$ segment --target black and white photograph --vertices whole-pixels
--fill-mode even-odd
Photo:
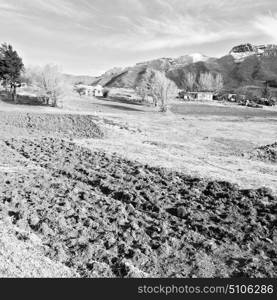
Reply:
[[[273,0],[57,0],[0,0],[0,278],[159,279],[229,279],[234,278],[277,279],[277,1]],[[142,286],[137,293],[148,292]]]

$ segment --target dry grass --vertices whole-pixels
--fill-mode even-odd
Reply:
[[[130,159],[134,159],[147,164],[175,169],[197,176],[230,181],[238,184],[244,188],[266,186],[277,192],[277,165],[248,159],[241,155],[260,146],[274,143],[277,139],[277,117],[259,117],[246,118],[242,117],[214,116],[177,115],[170,113],[164,115],[158,112],[154,108],[96,99],[89,97],[81,97],[69,95],[64,101],[64,109],[56,109],[40,107],[16,106],[0,102],[0,110],[9,111],[19,110],[32,112],[93,114],[100,117],[100,123],[106,133],[106,138],[102,140],[77,140],[81,144],[96,149],[103,149],[110,153],[116,152]],[[104,119],[113,120],[112,125],[105,123]],[[276,112],[276,107],[271,109]],[[217,106],[227,106],[219,104]]]
[[[160,166],[173,169],[197,176],[229,181],[238,184],[243,188],[257,188],[265,185],[277,192],[277,165],[248,159],[242,155],[258,146],[272,143],[277,140],[277,122],[266,122],[266,120],[243,120],[232,118],[218,118],[208,117],[200,119],[192,116],[184,119],[173,115],[161,116],[153,113],[135,118],[131,116],[121,116],[121,121],[127,121],[130,127],[139,129],[143,132],[132,132],[106,125],[106,136],[105,140],[87,141],[77,141],[83,145],[96,149],[103,149],[110,153],[116,152],[126,157],[151,165]]]

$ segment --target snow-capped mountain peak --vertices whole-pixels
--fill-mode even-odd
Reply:
[[[194,63],[201,61],[205,61],[209,58],[208,57],[199,53],[193,53],[189,55],[192,59],[193,60],[193,64]]]

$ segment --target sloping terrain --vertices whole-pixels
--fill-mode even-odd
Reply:
[[[100,84],[105,87],[124,88],[136,88],[139,84],[142,77],[146,70],[150,68],[164,72],[168,77],[174,81],[179,88],[183,88],[186,73],[192,72],[199,76],[200,73],[206,72],[210,72],[214,74],[221,73],[224,79],[224,88],[227,90],[233,90],[247,85],[262,86],[264,81],[269,81],[272,86],[277,86],[277,45],[264,45],[256,46],[249,44],[245,44],[234,47],[227,55],[220,58],[212,58],[197,53],[189,55],[185,55],[175,58],[160,58],[138,63],[133,66],[125,68],[114,68],[97,77],[83,76],[64,75],[67,82],[74,83],[81,82],[93,85]]]
[[[170,70],[168,75],[180,88],[182,83],[184,80],[184,74],[188,72],[193,72],[198,75],[202,72],[221,73],[224,79],[225,89],[234,89],[242,86],[249,85],[256,85],[261,86],[263,81],[267,81],[266,80],[274,82],[277,80],[277,56],[271,57],[258,57],[255,55],[250,56],[246,58],[241,62],[237,63],[233,57],[230,55],[215,60],[204,62],[200,62]]]
[[[261,277],[277,277],[277,200],[268,189],[242,190],[226,182],[210,182],[163,169],[151,167],[100,152],[94,152],[64,140],[54,138],[20,139],[5,139],[4,145],[7,159],[15,155],[34,167],[31,171],[21,173],[5,172],[0,178],[0,218],[11,218],[14,224],[20,227],[27,228],[41,238],[45,247],[46,256],[78,271],[81,276],[88,277],[106,276],[113,277],[224,277],[232,276]]]
[[[247,43],[248,44],[243,44],[233,47],[230,53],[238,62],[242,61],[246,58],[252,55],[255,55],[259,57],[268,57],[277,56],[277,45],[272,44],[266,45],[265,44],[261,45],[254,45]]]
[[[168,72],[172,69],[181,68],[188,65],[193,64],[200,61],[211,61],[214,59],[198,54],[191,55],[186,55],[179,57],[175,59],[171,58],[161,58],[152,60],[145,62],[138,63],[134,66],[123,69],[115,68],[105,73],[96,80],[94,84],[100,84],[104,86],[110,87],[125,88],[133,88],[137,87],[140,81],[143,74],[150,68],[164,72]]]
[[[72,85],[77,84],[81,82],[84,84],[88,84],[89,85],[96,81],[97,79],[97,77],[90,76],[84,75],[77,75],[67,74],[63,74],[64,81]]]
[[[134,88],[138,86],[142,76],[149,67],[166,73],[166,75],[176,83],[179,88],[182,88],[185,80],[185,74],[188,72],[194,72],[197,76],[201,73],[206,72],[210,72],[214,74],[221,73],[224,79],[224,89],[235,89],[247,85],[253,85],[262,86],[264,81],[270,81],[273,85],[277,85],[277,55],[260,55],[250,52],[246,52],[242,59],[238,61],[231,50],[229,55],[224,56],[220,58],[209,58],[204,56],[198,55],[195,57],[192,55],[187,55],[176,58],[162,58],[136,64],[135,66],[124,69],[116,69],[112,72],[108,72],[99,77],[95,83],[100,83],[108,87],[127,88]]]

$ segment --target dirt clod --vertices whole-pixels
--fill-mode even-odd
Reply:
[[[6,173],[0,177],[0,218],[11,218],[17,226],[24,226],[41,238],[45,247],[45,255],[76,270],[83,277],[233,277],[237,276],[254,277],[277,277],[277,246],[276,242],[277,222],[277,199],[268,189],[244,190],[226,182],[211,182],[164,169],[150,167],[115,156],[109,156],[102,152],[94,152],[58,138],[45,137],[40,139],[10,139],[5,141],[6,147],[38,167],[29,172],[21,173]]]
[[[277,163],[277,141],[276,143],[264,146],[262,146],[257,148],[253,151],[247,154],[247,156],[251,159],[255,159],[263,161],[266,161],[270,162]]]

